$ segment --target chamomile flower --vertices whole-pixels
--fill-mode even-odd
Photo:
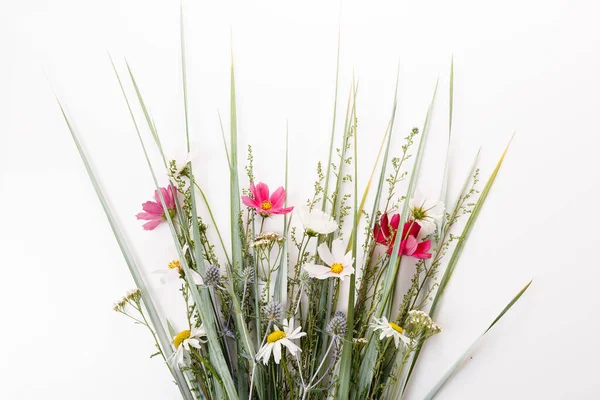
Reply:
[[[319,234],[328,234],[333,232],[338,229],[338,225],[329,214],[317,209],[310,210],[306,207],[300,207],[298,210],[300,220],[308,236],[316,236]]]
[[[411,214],[421,227],[420,233],[425,236],[427,236],[436,231],[436,223],[443,218],[444,210],[444,203],[440,201],[437,202],[427,198],[418,190],[416,190],[413,197],[409,202],[409,206]]]
[[[206,332],[204,327],[202,324],[200,327],[181,331],[174,337],[172,342],[176,349],[172,356],[168,360],[171,366],[174,367],[179,366],[180,368],[189,364],[189,359],[190,347],[193,347],[197,349],[201,349],[201,343],[206,343],[206,341],[201,338],[206,337]]]
[[[342,238],[332,241],[331,251],[326,243],[322,243],[317,249],[319,256],[327,266],[315,264],[304,264],[303,268],[311,277],[319,279],[326,279],[332,277],[338,278],[343,281],[346,276],[350,276],[354,273],[354,269],[352,266],[353,260],[351,252],[345,253],[345,244]]]
[[[282,346],[285,346],[294,357],[297,357],[297,353],[302,351],[299,346],[291,341],[306,336],[306,332],[301,332],[301,328],[300,326],[294,329],[294,320],[293,318],[288,321],[287,319],[283,319],[283,331],[279,329],[277,325],[274,325],[274,331],[267,336],[266,342],[258,351],[256,355],[257,362],[262,360],[264,365],[267,365],[273,353],[274,359],[276,364],[279,364],[282,356]]]
[[[163,284],[167,284],[179,281],[181,279],[185,279],[185,275],[179,260],[174,260],[168,263],[168,268],[157,270],[153,273],[160,275],[160,282]],[[203,280],[201,276],[194,270],[190,270],[195,284],[198,285],[203,285]]]
[[[385,337],[393,337],[395,345],[397,349],[401,341],[406,346],[411,345],[411,340],[403,334],[403,330],[400,326],[393,322],[389,322],[386,317],[379,318],[373,317],[374,322],[376,323],[370,324],[374,331],[381,330],[379,339],[381,340]]]

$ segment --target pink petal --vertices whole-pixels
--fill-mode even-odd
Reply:
[[[278,208],[274,209],[274,208],[267,210],[272,214],[277,214],[277,215],[290,213],[294,208],[293,205],[292,207],[282,208]]]
[[[158,215],[162,215],[164,214],[163,209],[161,205],[151,201],[149,201],[142,204],[142,206],[143,210],[151,214]]]
[[[260,207],[260,206],[256,201],[256,200],[251,198],[247,196],[242,196],[242,201],[246,206],[259,209]]]
[[[423,259],[427,259],[432,257],[432,254],[428,252],[431,246],[431,242],[429,239],[418,244],[417,248],[412,256],[416,258]]]
[[[280,208],[284,205],[286,194],[284,187],[280,187],[270,196],[269,200],[271,203],[273,208]]]
[[[262,183],[258,183],[258,185],[256,185],[256,189],[255,198],[258,204],[262,204],[263,201],[268,200],[269,200],[269,189],[267,184]]]
[[[143,225],[144,230],[153,230],[163,221],[156,219],[158,220],[153,220],[148,222]]]
[[[408,236],[412,236],[417,237],[418,234],[421,228],[421,226],[415,221],[411,220],[406,222],[404,226],[402,235],[402,239],[406,238]]]
[[[400,220],[400,214],[394,214],[391,219],[390,223],[389,224],[391,228],[395,231],[397,231],[399,226]]]
[[[418,247],[418,243],[417,239],[413,236],[409,236],[406,240],[401,243],[405,245],[401,254],[409,255],[412,255]]]
[[[385,244],[385,245],[389,244],[389,237],[390,235],[388,214],[383,214],[380,219],[379,224],[376,224],[374,231],[374,237],[377,242],[381,244]]]
[[[162,218],[161,216],[157,216],[156,214],[144,212],[141,212],[137,214],[136,217],[138,220],[153,220]]]

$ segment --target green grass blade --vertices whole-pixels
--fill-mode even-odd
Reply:
[[[217,329],[217,325],[209,293],[206,288],[202,289],[201,294],[196,286],[189,267],[172,220],[166,206],[166,204],[158,183],[158,180],[151,162],[128,99],[124,89],[119,74],[115,68],[115,73],[135,127],[137,135],[161,202],[179,257],[191,293],[207,332],[208,345],[211,363],[221,376],[226,393],[230,400],[237,400],[238,398],[233,381],[228,369],[220,344],[220,339]],[[198,268],[202,268],[202,259],[196,259]],[[220,386],[216,386],[217,390],[220,390]]]
[[[424,398],[424,400],[432,400],[447,382],[470,358],[470,356],[485,335],[504,315],[520,298],[533,282],[531,281],[523,288],[517,294],[507,305],[491,324],[475,341],[450,367],[442,377]]]
[[[288,244],[286,239],[283,243],[282,255],[275,283],[275,300],[281,302],[283,309],[287,309],[287,286],[288,272],[287,270]],[[284,182],[286,191],[289,191],[288,183],[289,137],[289,128],[286,120],[286,139],[285,162],[285,175]],[[284,215],[284,227],[283,231],[286,238],[287,236],[289,223],[287,214]],[[286,196],[284,207],[287,206],[288,200]]]
[[[507,305],[486,330],[484,334],[488,332],[505,314],[520,298],[526,291],[529,287],[533,281],[533,279],[522,289],[517,294]]]
[[[359,224],[363,213],[364,208],[372,183],[375,172],[385,144],[388,133],[389,125],[387,126],[378,152],[370,175],[364,190],[358,210],[359,220]],[[347,251],[349,251],[352,249],[353,237],[355,235],[355,231],[353,231],[348,244]]]
[[[76,147],[83,162],[91,182],[100,202],[132,276],[136,285],[140,290],[142,298],[150,320],[158,338],[159,344],[167,360],[173,353],[170,339],[166,333],[157,310],[140,273],[140,270],[134,257],[130,250],[126,240],[98,181],[95,173],[83,149],[78,136],[72,124],[68,118],[60,100],[56,97],[57,101]],[[173,369],[169,368],[181,393],[182,397],[186,400],[193,400],[194,397],[190,390],[185,378],[181,371],[177,368]]]
[[[161,155],[164,164],[166,169],[168,170],[168,166],[167,162],[157,130],[144,101],[143,100],[139,87],[136,81],[131,69],[129,65],[126,60],[126,65],[138,99],[151,133],[153,137]],[[109,57],[113,68],[116,72],[116,68],[109,54]]]
[[[403,227],[408,218],[409,209],[409,201],[413,196],[418,178],[423,152],[428,135],[429,124],[438,86],[436,82],[434,93],[428,109],[422,131],[421,137],[413,166],[405,201],[404,200],[399,227]],[[397,275],[401,258],[398,254],[400,246],[401,240],[395,240],[390,263],[391,268],[388,268],[384,282],[382,301],[378,305],[376,313],[377,317],[381,317],[389,300],[391,304],[391,299],[395,285],[395,278]]]
[[[230,92],[230,162],[231,166],[230,171],[230,207],[231,229],[232,251],[232,268],[234,272],[238,277],[242,277],[242,247],[239,222],[240,214],[240,196],[238,172],[237,139],[237,122],[236,105],[235,80],[233,56],[232,55],[230,82],[231,87]]]
[[[451,278],[470,233],[477,219],[481,209],[486,199],[498,173],[511,142],[509,142],[491,175],[490,176],[475,205],[464,227],[457,244],[454,249],[445,271],[441,279],[430,309],[429,314],[431,318],[435,318],[439,305],[443,297],[443,294]],[[410,376],[413,371],[422,347],[422,342],[418,347],[412,362],[407,379],[404,384],[404,391],[408,384]],[[465,195],[464,194],[469,181],[468,178],[463,187],[461,195]],[[459,199],[456,204],[458,205]],[[474,163],[472,171],[475,165]]]
[[[376,220],[376,215],[380,202],[383,185],[385,181],[385,173],[388,160],[391,140],[396,115],[398,96],[398,89],[400,65],[398,65],[397,72],[392,111],[389,123],[388,122],[387,138],[381,170],[371,216],[371,223],[368,231],[372,233]],[[377,355],[376,344],[375,340],[370,340],[365,351],[359,370],[358,394],[363,393],[370,388],[373,377]]]
[[[230,193],[231,225],[232,255],[232,272],[228,279],[229,285],[228,289],[231,295],[236,321],[236,326],[239,335],[238,342],[238,350],[243,349],[251,363],[256,364],[255,353],[240,304],[236,294],[241,291],[241,287],[235,287],[236,277],[242,277],[243,263],[241,234],[239,220],[241,214],[240,207],[240,197],[237,156],[237,123],[236,104],[235,83],[234,62],[232,53],[231,59],[230,118]],[[262,398],[264,394],[262,368],[256,368],[256,374],[255,383],[258,395]],[[248,385],[239,384],[240,395],[247,393]],[[238,368],[242,368],[243,360],[239,356]],[[241,379],[238,381],[245,381]]]
[[[442,185],[440,196],[440,200],[447,204],[447,191],[449,175],[449,165],[450,149],[452,133],[453,108],[454,78],[454,63],[452,57],[451,66],[450,76],[449,91],[449,119],[448,140],[446,153],[444,170],[443,174]]]
[[[189,126],[187,97],[187,76],[185,52],[185,31],[184,27],[183,6],[182,1],[180,4],[180,47],[181,57],[182,79],[183,91],[184,113],[185,125],[186,141],[187,151],[190,152]]]
[[[462,197],[466,194],[467,189],[475,171],[478,159],[480,153],[480,149],[476,155],[473,162],[459,195],[453,208],[451,215],[455,213]],[[417,347],[410,363],[410,367],[409,368],[402,387],[402,391],[406,390],[406,385],[410,378],[414,369],[416,363],[421,351],[422,347],[422,342]],[[440,237],[444,236],[446,232],[440,229]]]
[[[355,286],[356,281],[357,259],[357,236],[358,224],[360,216],[358,205],[358,170],[357,147],[356,110],[356,93],[357,87],[354,85],[354,103],[352,117],[352,123],[354,126],[354,178],[354,217],[352,235],[352,256],[354,261],[355,273],[350,276],[350,282],[348,299],[347,326],[352,328],[354,324]],[[353,341],[354,330],[351,328],[347,330],[345,339],[342,350],[342,357],[340,363],[340,367],[338,384],[336,398],[341,399],[348,399],[351,385],[351,380]]]
[[[217,109],[219,119],[222,137],[223,142],[226,155],[228,163],[229,168],[231,169],[231,165],[230,154],[227,145],[221,116],[219,111]]]
[[[333,146],[335,133],[337,110],[338,87],[339,83],[339,71],[340,49],[341,33],[341,29],[342,28],[338,27],[338,43],[337,50],[336,73],[336,77],[335,90],[334,101],[333,114],[332,129],[330,139],[329,153],[326,173],[325,177],[324,192],[322,207],[322,211],[326,213],[329,186],[329,182],[331,173],[331,169],[333,152]]]
[[[433,319],[445,290],[451,278],[469,236],[477,219],[485,201],[493,185],[504,159],[510,145],[509,142],[488,180],[471,212],[450,259],[441,280],[430,310],[430,315]]]
[[[408,210],[409,200],[413,195],[418,178],[422,156],[428,134],[429,124],[437,91],[438,83],[436,83],[432,99],[427,112],[422,131],[418,149],[416,153],[405,201],[404,202],[399,227],[403,227],[408,218]],[[401,240],[395,240],[394,246],[387,271],[382,290],[382,297],[376,308],[375,314],[379,319],[390,306],[392,302],[392,297],[395,286],[396,277],[400,266],[401,256],[398,255]],[[373,377],[376,355],[376,341],[370,339],[365,356],[361,364],[359,374],[360,378],[359,393],[370,387]]]

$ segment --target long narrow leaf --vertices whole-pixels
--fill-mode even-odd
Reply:
[[[451,208],[453,214],[459,211],[456,209],[459,207],[461,198],[465,196],[467,189],[468,188],[476,168],[478,159],[480,153],[480,149],[474,158],[472,165],[469,171],[465,180],[462,188],[459,195],[453,208]],[[422,347],[422,343],[419,343],[412,358],[410,362],[410,366],[407,373],[402,386],[402,392],[406,389],[406,385],[410,378],[414,369],[416,363],[420,354]],[[440,230],[440,236],[444,236],[447,232]]]
[[[342,350],[342,356],[340,364],[340,368],[336,398],[341,399],[348,399],[351,385],[352,354],[354,345],[353,341],[354,329],[348,329],[346,333],[345,339]],[[354,185],[354,213],[352,243],[352,254],[356,272],[357,263],[357,236],[358,224],[360,216],[358,206],[358,170],[357,147],[356,112],[356,88],[353,84],[354,90],[354,103],[352,117],[352,123],[354,127],[354,159],[354,175],[353,179]],[[354,327],[355,284],[356,280],[356,273],[353,273],[350,277],[350,283],[348,297],[347,326]]]
[[[493,185],[504,159],[510,145],[510,141],[501,156],[497,164],[489,178],[469,216],[458,242],[448,263],[448,265],[441,280],[430,310],[430,316],[434,319],[438,307],[447,286],[451,278],[469,236],[477,219],[485,201]]]
[[[442,182],[442,186],[440,196],[440,200],[447,204],[447,192],[449,173],[449,162],[452,133],[453,108],[454,76],[454,63],[452,57],[451,66],[450,76],[449,91],[449,118],[448,139],[446,152],[444,169]]]
[[[228,371],[227,365],[219,343],[219,337],[216,327],[216,322],[209,293],[205,288],[200,295],[193,278],[174,226],[173,220],[170,216],[155,173],[131,107],[119,75],[115,67],[115,73],[135,127],[136,132],[155,185],[162,206],[165,211],[165,216],[173,238],[186,279],[195,303],[206,328],[210,358],[214,367],[219,373],[223,381],[223,386],[230,400],[237,400],[238,398],[232,378]],[[201,260],[197,260],[197,265],[202,268]],[[221,386],[216,386],[219,391]]]
[[[334,99],[333,116],[332,127],[330,139],[329,153],[326,173],[325,178],[324,191],[323,196],[322,211],[326,212],[329,187],[329,181],[331,173],[331,169],[333,152],[333,146],[335,133],[337,110],[338,85],[339,83],[339,71],[340,49],[341,29],[342,28],[338,27],[338,43],[337,50],[336,73],[336,78]]]
[[[386,168],[388,160],[391,141],[394,124],[396,118],[396,114],[398,98],[398,89],[400,66],[398,64],[393,103],[391,116],[388,125],[387,136],[387,140],[380,174],[372,211],[369,232],[373,230],[378,209],[385,177]],[[373,377],[377,355],[375,341],[371,340],[368,345],[359,368],[359,379],[357,392],[360,394],[366,392],[371,385]]]
[[[83,162],[89,177],[107,218],[136,285],[140,290],[143,301],[149,317],[158,338],[160,346],[164,354],[167,359],[171,357],[173,353],[170,340],[165,331],[157,310],[140,273],[140,270],[134,257],[130,250],[126,240],[98,181],[95,173],[80,142],[79,138],[72,124],[68,118],[60,100],[56,97],[57,101],[76,147]],[[183,398],[187,400],[193,400],[194,398],[189,388],[185,378],[179,369],[170,369]]]
[[[458,359],[453,363],[442,377],[423,399],[426,400],[432,400],[452,376],[469,360],[472,353],[483,338],[490,330],[504,315],[520,298],[533,282],[531,281],[523,288],[517,294],[505,307],[490,325]]]

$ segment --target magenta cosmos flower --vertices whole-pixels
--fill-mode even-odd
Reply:
[[[138,220],[145,220],[149,221],[142,226],[146,230],[153,230],[161,223],[166,220],[165,212],[162,206],[160,196],[158,191],[155,191],[154,197],[155,201],[148,201],[142,204],[143,209],[144,211],[137,214],[136,216]],[[176,211],[176,207],[174,193],[177,193],[177,189],[171,185],[169,187],[160,189],[170,216],[173,218]]]
[[[419,242],[417,237],[422,227],[416,221],[410,220],[405,223],[402,232],[402,237],[399,248],[399,255],[405,255],[420,259],[426,259],[431,258],[432,254],[428,252],[431,246],[431,241],[427,240]],[[383,214],[380,219],[379,223],[375,225],[374,234],[375,240],[380,244],[388,246],[387,253],[390,254],[392,253],[400,221],[400,214],[394,214],[390,221],[387,214]]]
[[[264,217],[267,217],[273,214],[286,214],[292,211],[294,207],[284,207],[286,195],[285,189],[283,187],[279,187],[276,191],[269,195],[269,188],[267,184],[259,183],[256,186],[251,182],[250,189],[252,197],[242,196],[243,203],[247,206],[255,209],[257,213]]]

